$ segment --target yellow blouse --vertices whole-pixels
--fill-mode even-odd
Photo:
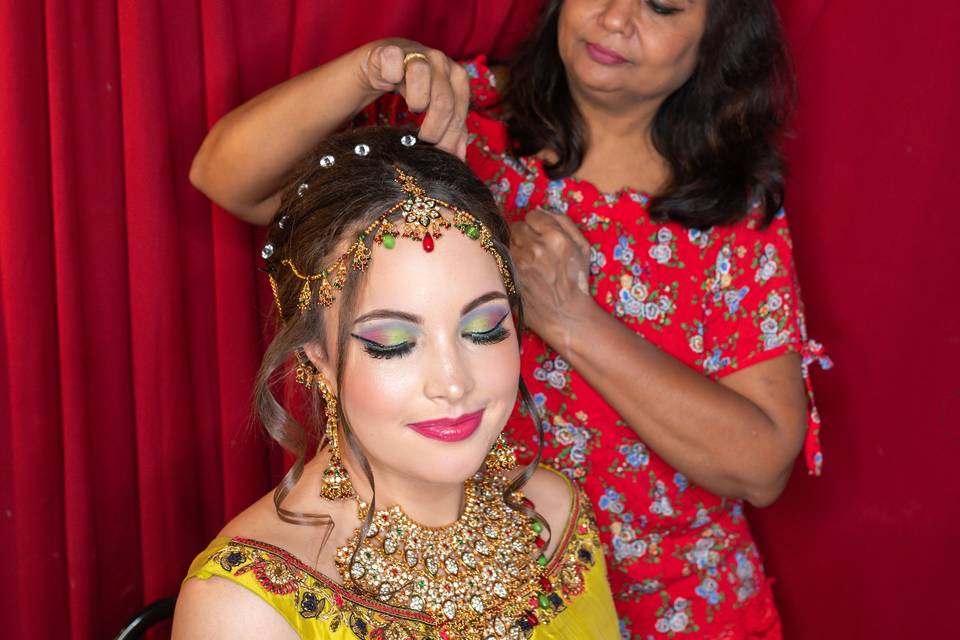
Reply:
[[[302,638],[321,640],[392,640],[396,639],[457,640],[436,628],[431,617],[422,613],[390,606],[347,590],[322,574],[313,570],[284,550],[256,540],[220,537],[215,539],[193,562],[185,579],[217,576],[239,584],[253,592],[280,613]],[[529,614],[519,622],[520,633],[514,637],[530,640],[617,640],[621,635],[607,579],[606,567],[589,499],[573,488],[573,507],[556,552],[546,566],[543,578],[522,593],[513,595],[528,601]]]

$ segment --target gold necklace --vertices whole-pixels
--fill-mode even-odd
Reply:
[[[452,525],[436,528],[423,526],[411,520],[399,506],[375,512],[366,539],[350,564],[361,533],[357,528],[348,544],[337,549],[336,564],[344,584],[349,589],[369,594],[383,603],[428,614],[434,619],[442,637],[470,640],[482,640],[521,637],[521,620],[528,616],[529,598],[535,591],[547,560],[540,553],[542,527],[539,522],[507,506],[503,498],[506,480],[502,478],[486,478],[478,475],[465,483],[465,502],[463,514]],[[361,519],[366,516],[367,506],[361,502],[358,509]]]

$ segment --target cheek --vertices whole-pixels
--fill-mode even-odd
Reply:
[[[410,358],[384,359],[374,359],[363,353],[361,349],[353,347],[346,360],[346,382],[340,394],[351,427],[359,439],[365,443],[371,442],[371,435],[386,432],[402,419],[404,408],[409,406],[411,399],[416,397],[416,391],[419,381],[414,372],[403,366]]]

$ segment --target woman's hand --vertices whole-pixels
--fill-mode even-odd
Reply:
[[[574,319],[584,309],[594,305],[589,289],[588,281],[591,248],[589,244],[572,221],[564,215],[549,213],[539,208],[528,213],[524,221],[511,225],[511,253],[522,287],[525,324],[555,348],[563,351],[569,338],[565,329],[570,325],[565,321]]]
[[[416,113],[426,112],[419,134],[420,138],[464,159],[467,141],[465,122],[469,106],[470,93],[468,76],[463,68],[440,51],[428,48],[409,40],[392,39],[375,43],[361,63],[361,80],[374,92],[398,91],[404,98],[410,110]]]

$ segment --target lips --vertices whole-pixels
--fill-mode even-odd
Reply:
[[[587,52],[594,61],[606,65],[617,65],[626,63],[628,60],[616,52],[588,41],[586,45]]]
[[[411,423],[407,425],[419,434],[429,438],[445,442],[455,442],[463,440],[471,436],[479,428],[484,411],[482,410],[452,418],[447,418]]]

